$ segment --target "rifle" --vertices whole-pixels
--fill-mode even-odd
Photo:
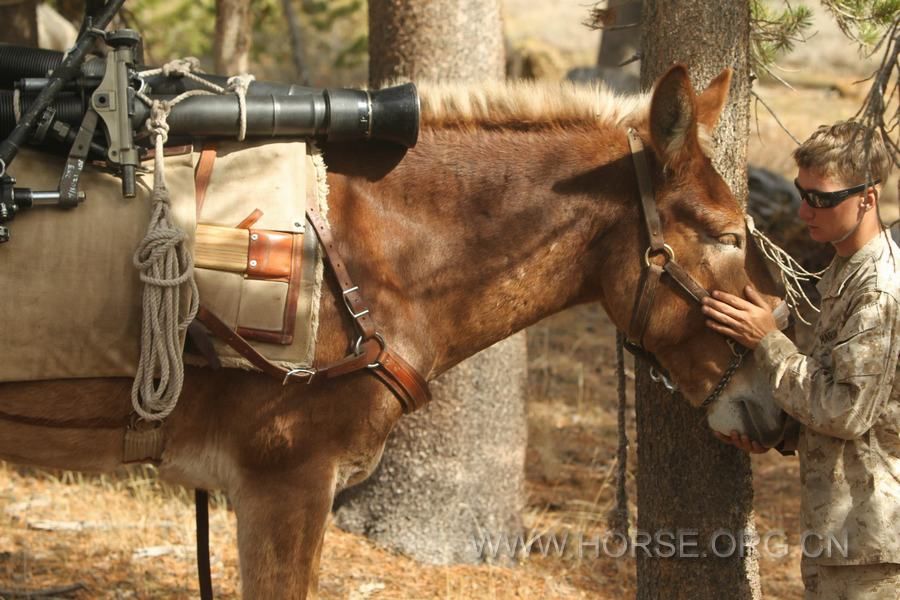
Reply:
[[[109,0],[94,17],[86,15],[77,43],[68,53],[11,46],[0,47],[0,136],[6,136],[0,146],[0,244],[9,240],[10,234],[4,224],[13,219],[19,211],[37,206],[75,207],[86,199],[77,182],[88,159],[103,160],[121,179],[124,198],[134,197],[136,173],[151,147],[145,126],[152,112],[146,101],[170,101],[181,94],[213,86],[225,88],[230,78],[196,73],[172,76],[143,64],[142,38],[132,29],[103,31],[125,0]],[[188,96],[173,106],[167,118],[170,140],[227,139],[250,137],[305,137],[331,141],[380,140],[408,147],[415,146],[419,127],[419,101],[415,86],[409,83],[376,91],[303,87],[287,83],[251,81],[242,98],[235,94]],[[68,154],[57,190],[41,191],[15,187],[15,180],[5,173],[21,146],[25,143]],[[105,43],[108,49],[105,59],[85,60],[96,39]]]

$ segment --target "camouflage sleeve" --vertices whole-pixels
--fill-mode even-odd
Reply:
[[[758,365],[767,372],[776,402],[797,421],[817,432],[842,439],[854,439],[869,430],[882,411],[890,393],[898,359],[898,308],[896,300],[887,293],[875,293],[858,303],[839,329],[835,344],[830,353],[830,369],[813,357],[803,355],[793,343],[780,332],[769,333],[758,345],[754,354]]]

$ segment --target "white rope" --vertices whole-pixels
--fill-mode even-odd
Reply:
[[[755,224],[751,216],[747,215],[746,219],[748,228],[762,254],[778,268],[780,276],[786,295],[785,301],[803,323],[810,325],[800,312],[800,307],[804,304],[814,311],[819,313],[819,308],[813,303],[804,290],[802,284],[806,282],[820,279],[825,270],[814,272],[807,271],[802,265],[755,227]]]
[[[201,72],[199,60],[193,56],[181,59],[175,59],[158,68],[140,72],[141,77],[147,77],[161,74],[167,77],[185,77],[208,89],[204,90],[193,90],[185,92],[170,101],[169,106],[173,106],[188,97],[200,95],[223,95],[231,93],[237,95],[239,112],[239,131],[237,141],[244,141],[246,136],[247,115],[246,102],[246,96],[250,83],[255,80],[255,76],[248,74],[243,74],[230,77],[225,88],[194,74]],[[138,97],[148,105],[152,105],[152,100],[146,95],[139,93]]]
[[[170,217],[170,195],[165,181],[164,164],[164,145],[167,139],[169,128],[166,119],[172,105],[164,101],[153,101],[147,125],[155,141],[153,204],[153,211],[146,235],[135,252],[133,262],[143,282],[141,352],[132,392],[132,405],[138,416],[149,421],[161,421],[174,410],[183,385],[184,377],[180,336],[197,314],[199,303],[199,294],[193,276],[193,259],[185,243],[187,236]],[[188,284],[188,310],[181,320],[181,287]]]
[[[250,83],[255,80],[255,76],[248,74],[243,74],[230,77],[227,82],[227,90],[237,95],[239,106],[240,129],[238,136],[238,141],[244,141],[246,133],[246,96]]]
[[[167,77],[186,77],[207,88],[187,91],[168,101],[155,100],[140,91],[135,95],[150,107],[151,114],[145,125],[155,143],[153,203],[153,212],[146,235],[136,251],[133,260],[143,283],[143,315],[139,364],[132,390],[132,405],[138,416],[149,421],[162,421],[174,410],[183,385],[183,360],[180,342],[181,334],[195,317],[199,306],[199,295],[193,275],[193,258],[185,244],[187,236],[170,217],[170,199],[164,172],[164,145],[168,138],[169,126],[166,120],[173,107],[185,99],[196,96],[234,93],[238,97],[240,126],[238,140],[243,141],[246,134],[246,93],[253,76],[241,75],[229,79],[226,89],[193,74],[199,71],[199,61],[194,58],[174,60],[159,68],[142,72],[143,77],[161,74]],[[181,287],[188,284],[188,312],[181,318]]]

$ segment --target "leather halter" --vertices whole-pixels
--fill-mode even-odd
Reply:
[[[665,242],[653,190],[645,148],[641,139],[633,129],[628,129],[628,138],[637,178],[645,227],[649,237],[649,245],[644,254],[641,280],[627,334],[625,347],[632,353],[648,360],[658,371],[662,369],[655,357],[643,347],[644,340],[656,294],[664,273],[698,304],[711,294],[677,263],[674,250]],[[717,400],[748,353],[748,349],[728,340],[734,356],[717,384],[700,406],[707,407]],[[652,255],[664,255],[665,262],[661,265],[651,260]]]
[[[197,318],[216,336],[235,350],[261,371],[285,383],[301,381],[309,384],[363,370],[370,372],[381,380],[399,400],[405,413],[410,413],[424,406],[431,398],[427,382],[414,368],[391,348],[379,332],[358,287],[353,282],[338,252],[328,224],[311,206],[306,212],[306,216],[318,236],[325,259],[335,276],[341,291],[341,297],[359,335],[350,354],[330,365],[289,370],[272,363],[260,354],[241,336],[210,311],[201,306]]]

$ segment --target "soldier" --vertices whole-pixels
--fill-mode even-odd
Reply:
[[[800,349],[778,330],[770,309],[752,286],[745,289],[745,299],[718,290],[703,304],[708,326],[753,350],[757,365],[766,373],[776,402],[800,425],[797,443],[801,472],[802,572],[807,599],[897,600],[900,587],[900,377],[897,373],[900,350],[900,250],[883,227],[877,209],[882,182],[886,181],[892,164],[880,134],[853,122],[841,122],[820,128],[793,153],[799,170],[795,184],[802,198],[799,214],[814,241],[833,244],[837,254],[817,285],[823,302],[810,347]],[[748,452],[766,451],[757,443],[732,431],[731,436],[716,435]]]

